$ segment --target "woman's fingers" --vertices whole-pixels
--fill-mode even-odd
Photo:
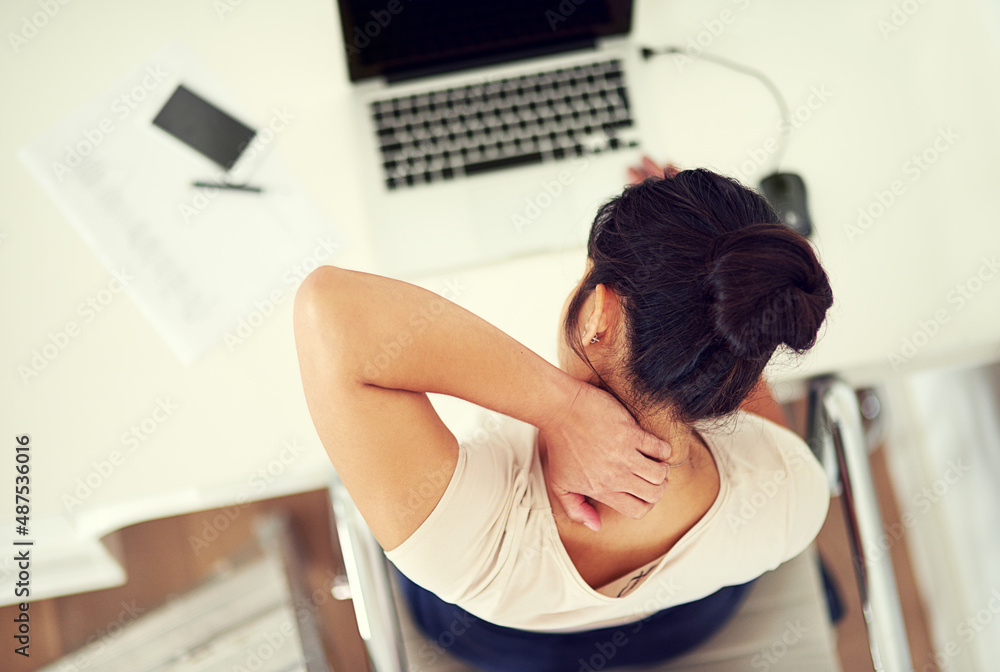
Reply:
[[[659,178],[672,177],[678,173],[679,169],[673,163],[668,163],[663,167],[658,166],[649,156],[642,156],[641,165],[636,167],[629,167],[628,173],[632,183],[638,183],[652,177]]]
[[[647,176],[646,177],[645,173],[634,167],[628,167],[628,174],[632,184],[637,184],[645,180]]]
[[[663,177],[663,170],[648,156],[644,155],[642,159],[642,167],[647,176]]]
[[[658,484],[651,483],[640,477],[635,476],[631,479],[628,489],[621,494],[628,494],[650,505],[654,505],[660,501],[664,495],[668,484],[665,480]]]
[[[620,404],[608,393],[590,385],[582,385],[564,417],[555,425],[544,429],[549,465],[548,481],[570,519],[583,524],[592,523],[597,511],[586,503],[585,496],[601,502],[629,517],[641,518],[663,497],[667,484],[668,466],[672,451],[668,443],[644,431]]]
[[[661,458],[644,454],[641,450],[635,452],[634,456],[629,460],[628,469],[635,475],[654,485],[659,485],[665,481],[669,472],[666,461],[670,454],[668,449],[665,457]]]
[[[600,501],[627,516],[634,519],[640,519],[646,515],[652,509],[654,505],[643,501],[630,494],[622,492],[606,494]]]
[[[669,469],[666,465],[668,464],[672,454],[672,448],[668,442],[664,441],[652,434],[642,432],[639,444],[630,456],[628,462],[629,469],[635,474],[654,484],[660,484],[666,479]]]
[[[577,523],[584,525],[595,532],[600,530],[601,526],[600,516],[594,507],[581,495],[558,489],[553,492],[568,518]],[[606,495],[598,500],[632,519],[640,519],[653,509],[654,505],[625,492],[614,492]]]
[[[586,498],[582,495],[561,490],[556,490],[555,494],[568,518],[580,524],[584,525],[595,532],[600,530],[601,524],[600,516],[596,510],[591,504],[587,503]]]
[[[637,457],[644,457],[655,461],[666,462],[670,459],[673,453],[670,443],[661,439],[653,434],[643,431],[637,450],[641,455]],[[639,460],[633,460],[634,463]]]

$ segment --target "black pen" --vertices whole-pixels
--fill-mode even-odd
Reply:
[[[263,191],[262,188],[245,184],[223,183],[213,183],[209,182],[195,181],[192,186],[224,189],[239,190],[259,193]]]

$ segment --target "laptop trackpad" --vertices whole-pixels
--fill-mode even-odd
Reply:
[[[581,246],[585,243],[593,213],[584,213],[578,193],[582,185],[575,178],[571,161],[555,165],[517,171],[518,177],[494,175],[469,179],[469,219],[473,224],[474,235],[485,255],[494,258]]]

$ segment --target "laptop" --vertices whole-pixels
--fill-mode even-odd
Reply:
[[[632,77],[638,54],[627,38],[632,24],[632,2],[620,0],[508,0],[496,3],[420,0],[338,0],[354,102],[355,125],[362,163],[360,170],[379,270],[388,275],[408,277],[436,274],[528,254],[583,246],[597,207],[627,184],[627,168],[642,154]]]

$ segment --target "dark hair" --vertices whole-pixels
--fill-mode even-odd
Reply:
[[[677,419],[688,423],[727,415],[736,410],[757,382],[773,352],[782,345],[801,353],[813,346],[833,296],[828,280],[808,240],[784,226],[762,196],[734,180],[705,169],[685,170],[669,178],[651,178],[626,190],[599,208],[588,240],[588,255],[593,264],[570,303],[564,328],[571,347],[593,369],[579,341],[578,314],[584,302],[599,283],[616,293],[623,309],[626,344],[623,377],[630,400],[614,395],[635,415],[668,404]],[[613,392],[595,369],[603,387]]]

